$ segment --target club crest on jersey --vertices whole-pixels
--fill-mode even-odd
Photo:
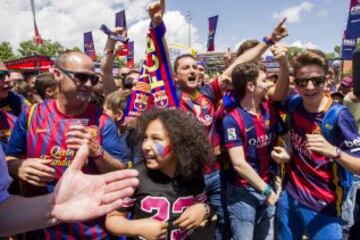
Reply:
[[[235,140],[236,138],[236,133],[235,128],[228,128],[227,130],[227,134],[228,140]]]

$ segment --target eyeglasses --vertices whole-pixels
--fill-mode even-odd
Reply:
[[[325,76],[316,76],[318,77],[302,78],[295,78],[294,83],[299,87],[305,87],[307,86],[309,81],[311,80],[312,84],[317,87],[318,86],[325,83]]]
[[[85,73],[80,72],[76,72],[60,68],[60,67],[57,68],[74,81],[78,80],[81,84],[84,84],[90,79],[92,86],[96,85],[99,81],[99,77],[98,75]]]
[[[5,70],[0,70],[0,80],[4,80],[6,76],[9,77],[10,75],[9,71]]]

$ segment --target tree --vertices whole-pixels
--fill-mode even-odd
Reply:
[[[2,61],[6,61],[11,60],[15,58],[15,56],[13,52],[12,47],[9,42],[6,42],[4,41],[0,43],[0,60]]]
[[[302,48],[294,46],[292,46],[288,48],[288,52],[287,54],[289,59],[290,59],[297,54],[303,50]]]
[[[21,57],[31,56],[36,55],[43,55],[51,57],[58,56],[59,54],[60,53],[64,51],[64,47],[59,43],[57,42],[53,42],[50,40],[43,40],[43,43],[40,45],[36,45],[33,40],[27,40],[29,41],[24,41],[19,44],[20,46],[18,50],[18,53],[19,51]]]
[[[337,55],[338,56],[342,55],[341,54],[341,46],[337,45],[334,47],[334,51]]]

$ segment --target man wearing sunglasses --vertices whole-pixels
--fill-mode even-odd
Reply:
[[[304,233],[311,239],[343,239],[340,214],[341,214],[341,206],[345,196],[346,188],[343,181],[347,175],[346,169],[358,174],[360,170],[360,138],[353,118],[350,112],[345,108],[334,114],[337,120],[323,126],[325,113],[336,106],[329,96],[324,93],[326,76],[328,68],[328,63],[324,54],[317,50],[306,50],[296,55],[292,60],[295,80],[295,85],[298,95],[290,96],[285,104],[285,109],[289,115],[289,124],[293,149],[293,154],[290,162],[286,164],[286,176],[284,186],[284,190],[281,195],[278,204],[277,218],[278,222],[278,239],[301,239]],[[331,136],[324,139],[324,127],[331,132]],[[296,97],[299,101],[294,105]]]
[[[99,76],[95,73],[92,60],[85,54],[75,51],[66,51],[58,57],[53,73],[59,89],[59,93],[56,99],[45,101],[32,107],[20,115],[12,133],[6,152],[10,175],[16,179],[20,179],[23,183],[25,196],[36,196],[53,192],[55,185],[68,167],[72,161],[76,152],[82,144],[86,144],[90,147],[89,159],[84,171],[93,174],[102,173],[124,168],[126,156],[123,150],[116,126],[109,117],[102,115],[102,109],[89,102],[93,87],[99,82]],[[71,237],[77,239],[98,239],[107,238],[107,233],[102,229],[103,219],[97,219],[91,222],[63,224],[34,233],[29,238],[34,239],[43,238],[47,239]],[[78,124],[73,124],[74,120],[78,120]]]
[[[0,108],[5,111],[17,116],[21,113],[22,110],[26,108],[25,102],[23,97],[10,90],[11,88],[11,82],[10,73],[3,62],[0,61]]]

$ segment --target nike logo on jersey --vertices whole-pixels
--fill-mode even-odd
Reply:
[[[37,133],[42,133],[49,132],[52,130],[48,129],[44,129],[38,128],[36,130]]]
[[[245,128],[245,131],[248,132],[250,131],[255,127],[253,126],[249,128]]]

